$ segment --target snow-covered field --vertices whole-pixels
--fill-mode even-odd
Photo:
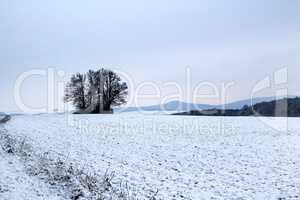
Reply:
[[[11,120],[3,126],[12,137],[23,138],[35,153],[41,155],[47,152],[53,157],[63,159],[65,163],[69,163],[90,173],[104,174],[108,172],[116,174],[112,181],[112,185],[125,187],[130,194],[138,199],[146,199],[152,196],[152,199],[191,199],[195,200],[208,199],[300,199],[300,118],[288,118],[288,130],[278,132],[257,118],[253,117],[202,117],[159,115],[144,115],[133,113],[130,114],[104,115],[74,115],[52,114],[13,116]],[[0,199],[31,199],[23,196],[32,191],[32,189],[25,190],[26,185],[22,184],[22,179],[27,180],[27,175],[19,181],[23,168],[17,169],[8,166],[9,164],[20,166],[22,162],[16,157],[10,158],[2,153],[5,160],[0,161]],[[3,180],[4,176],[18,183],[17,187],[13,187]],[[36,176],[25,184],[30,184],[33,188],[37,188]],[[276,121],[276,126],[285,126],[285,118]],[[17,188],[23,188],[25,193],[17,198],[18,193]],[[48,185],[42,184],[40,191]]]

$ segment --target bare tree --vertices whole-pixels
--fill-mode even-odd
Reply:
[[[86,100],[86,85],[85,83],[86,75],[78,73],[74,75],[72,75],[72,76],[69,83],[67,85],[65,89],[65,93],[64,100],[66,102],[72,102],[72,103],[76,108],[80,110],[85,109],[87,105]]]
[[[90,70],[82,77],[78,74],[72,76],[71,79],[66,88],[65,101],[72,101],[73,105],[82,112],[89,113],[100,113],[104,111],[111,111],[112,106],[117,106],[126,103],[127,90],[128,90],[127,84],[125,82],[121,82],[121,78],[113,71],[101,68],[101,69],[96,71]]]

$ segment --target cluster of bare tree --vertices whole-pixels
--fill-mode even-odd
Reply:
[[[71,102],[77,108],[79,113],[98,113],[110,111],[112,110],[112,106],[117,106],[126,103],[127,90],[128,88],[126,82],[121,82],[121,78],[113,71],[101,68],[101,69],[96,71],[90,70],[84,74],[78,73],[72,76],[65,89],[65,96],[64,98],[65,102]]]

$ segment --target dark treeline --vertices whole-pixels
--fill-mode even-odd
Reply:
[[[194,110],[187,112],[177,113],[173,115],[185,115],[208,116],[259,116],[282,117],[300,117],[300,97],[295,97],[297,98],[286,98],[278,100],[274,100],[269,102],[264,102],[258,103],[252,106],[247,106],[246,104],[243,108],[239,109],[216,109],[198,110]]]
[[[84,74],[79,73],[72,75],[72,76],[65,89],[65,96],[64,98],[65,102],[71,102],[76,108],[78,113],[91,113],[112,112],[112,106],[117,106],[126,103],[127,90],[128,88],[126,82],[121,82],[121,78],[113,71],[101,68],[103,69],[93,71],[95,70],[90,70]]]

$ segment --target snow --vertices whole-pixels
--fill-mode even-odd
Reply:
[[[50,114],[14,116],[5,126],[9,134],[15,137],[24,137],[36,153],[51,152],[53,156],[63,157],[66,162],[73,163],[89,171],[104,174],[107,170],[115,173],[113,184],[117,185],[126,183],[131,191],[135,193],[139,199],[146,199],[149,195],[157,193],[156,199],[277,199],[281,198],[290,199],[300,199],[300,118],[289,118],[288,130],[278,131],[254,117],[205,117],[153,115],[132,114],[104,115],[68,115]],[[22,176],[23,171],[10,168],[6,161],[1,160],[0,166],[4,167],[5,175],[12,178]],[[30,185],[34,188],[41,188],[26,179],[25,183]],[[275,124],[284,127],[285,117]],[[2,173],[0,186],[4,184]],[[19,192],[15,189],[13,193],[18,196]]]
[[[1,149],[0,150],[0,200],[18,200],[22,199],[23,200],[41,200],[48,199],[55,200],[64,199],[51,191],[48,186],[36,177],[30,176],[27,175],[23,166],[22,162],[15,157],[7,154]]]

